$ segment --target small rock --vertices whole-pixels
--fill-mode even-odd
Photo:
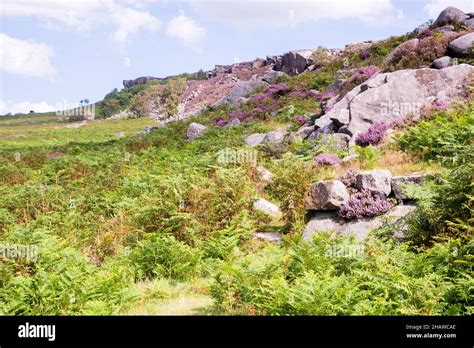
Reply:
[[[267,144],[279,144],[283,143],[286,135],[288,133],[286,129],[279,129],[270,132],[266,134],[265,138],[263,139],[262,143]]]
[[[260,166],[256,168],[256,170],[260,177],[261,181],[265,183],[267,185],[272,183],[273,181],[273,174],[265,168],[261,166]]]
[[[360,172],[356,177],[356,187],[361,190],[363,189],[368,190],[375,194],[380,195],[388,196],[391,192],[391,180],[392,176],[389,170],[373,170],[369,171]]]
[[[305,139],[314,131],[315,127],[313,126],[303,126],[295,132],[291,133],[290,136],[289,140],[290,142],[294,142],[299,140],[303,140]]]
[[[120,137],[124,137],[125,135],[125,134],[122,130],[121,132],[115,133],[114,136]]]
[[[283,72],[279,71],[270,71],[263,75],[262,80],[268,83],[272,84],[277,82],[279,78],[286,76],[289,76]]]
[[[321,181],[310,185],[305,198],[305,205],[307,210],[337,210],[349,200],[349,193],[343,183],[338,180],[328,180],[326,181]]]
[[[274,220],[278,220],[281,219],[282,215],[280,208],[276,205],[264,199],[260,198],[260,199],[256,200],[253,205],[253,209],[262,213],[266,215]]]
[[[60,152],[55,152],[48,154],[48,158],[53,159],[57,159],[65,156],[67,154]]]
[[[233,119],[233,120],[226,124],[225,127],[229,127],[241,125],[239,124],[241,123],[239,119]]]
[[[201,136],[207,128],[207,127],[201,124],[195,123],[194,122],[189,125],[189,126],[186,133],[187,137],[189,140],[193,140]]]
[[[447,67],[451,65],[452,59],[452,58],[448,56],[443,56],[445,57],[441,57],[433,61],[432,65],[430,66],[436,69],[442,69]]]
[[[256,232],[255,235],[256,238],[261,240],[266,241],[272,242],[277,244],[281,243],[283,239],[281,234],[280,233],[272,232]]]
[[[259,145],[264,139],[266,135],[265,133],[255,133],[250,135],[245,139],[245,143],[248,145],[253,147]]]
[[[317,148],[324,152],[332,152],[344,150],[348,150],[351,138],[349,135],[340,133],[335,133],[331,134],[322,134],[316,139],[319,140]]]
[[[403,185],[407,183],[411,183],[421,185],[426,177],[426,175],[420,174],[411,174],[413,175],[397,176],[393,176],[391,182],[392,190],[395,196],[398,201],[413,199],[413,197],[407,196],[404,192]]]

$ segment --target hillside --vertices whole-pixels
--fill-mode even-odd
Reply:
[[[111,91],[96,107],[96,118],[59,117],[52,113],[0,118],[0,315],[173,314],[320,315],[472,315],[474,200],[474,38],[473,15],[449,7],[433,22],[415,29],[412,33],[380,41],[351,44],[342,49],[301,50],[231,65],[217,65],[214,70],[159,79],[147,77],[124,81],[124,89]]]

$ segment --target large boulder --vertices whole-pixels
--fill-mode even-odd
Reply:
[[[285,127],[282,129],[278,129],[267,133],[262,142],[264,144],[282,144],[288,132]]]
[[[465,20],[469,18],[469,16],[467,15],[462,11],[454,7],[450,6],[443,10],[435,21],[433,26],[439,27],[443,26],[447,24],[453,24],[460,23]]]
[[[253,147],[259,145],[263,141],[266,136],[266,134],[264,133],[255,133],[250,135],[245,139],[245,143],[248,145]]]
[[[392,176],[389,170],[371,170],[369,171],[364,171],[357,174],[356,179],[356,187],[361,190],[367,190],[377,195],[388,196],[391,192],[391,180]]]
[[[189,140],[193,140],[199,137],[204,133],[207,128],[207,127],[201,124],[192,122],[188,127],[186,135]]]
[[[366,238],[371,231],[379,229],[387,225],[395,225],[399,236],[406,230],[407,226],[402,224],[400,220],[408,214],[416,209],[416,205],[398,205],[383,215],[371,218],[367,218],[356,220],[347,221],[338,217],[336,212],[316,212],[311,218],[303,232],[303,239],[307,241],[311,240],[313,235],[322,232],[326,232],[333,233],[337,236],[353,236],[360,241]]]
[[[461,23],[469,29],[474,29],[474,18],[470,18],[470,19],[464,21]]]
[[[454,40],[449,43],[448,47],[455,55],[462,56],[474,55],[474,32],[472,32],[458,38]]]
[[[465,81],[467,76],[474,71],[474,67],[467,64],[459,64],[439,70],[427,68],[401,70],[390,73],[378,73],[365,82],[351,90],[324,115],[315,121],[315,125],[319,128],[334,126],[339,127],[346,126],[345,133],[354,137],[358,134],[365,131],[375,122],[389,121],[410,115],[417,117],[424,107],[431,107],[433,101],[437,99],[448,102],[465,97]]]
[[[313,52],[312,50],[300,50],[298,51],[292,51],[288,52],[281,57],[281,63],[276,65],[275,65],[274,69],[279,71],[283,71],[285,73],[291,75],[295,75],[304,72],[307,67],[312,64],[310,58]]]
[[[310,185],[305,198],[305,205],[307,210],[337,210],[349,200],[349,192],[343,183],[338,180],[328,180],[314,183]]]
[[[404,188],[404,184],[412,184],[421,185],[425,179],[427,175],[419,174],[412,174],[410,175],[396,176],[392,177],[391,182],[392,190],[395,196],[398,201],[408,200],[413,198],[405,193]]]

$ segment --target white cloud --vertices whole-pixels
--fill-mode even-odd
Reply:
[[[202,27],[194,20],[182,14],[171,19],[167,26],[166,32],[168,36],[174,37],[180,40],[187,46],[191,47],[195,49],[199,49],[206,34],[206,29]]]
[[[120,2],[112,0],[83,0],[79,1],[61,0],[25,0],[20,2],[16,0],[2,0],[2,5],[0,8],[0,15],[5,16],[11,16],[36,17],[40,21],[41,25],[49,29],[60,30],[72,30],[80,32],[89,32],[94,28],[101,25],[107,25],[112,27],[111,36],[112,40],[120,46],[123,46],[129,40],[131,35],[137,34],[141,30],[155,31],[160,28],[161,22],[156,18],[144,10],[131,5],[125,1]]]
[[[452,6],[458,8],[466,13],[474,11],[474,2],[471,0],[433,0],[426,4],[424,7],[425,12],[433,19],[436,19],[440,12],[447,7]]]
[[[35,77],[51,77],[55,75],[56,71],[50,60],[54,53],[53,49],[44,43],[38,43],[30,41],[25,41],[11,37],[0,32],[0,69],[9,73]]]
[[[320,0],[301,0],[297,1],[279,0],[266,0],[254,1],[250,0],[230,1],[215,1],[189,0],[194,9],[202,15],[211,19],[229,23],[242,28],[261,26],[270,27],[280,26],[327,19],[329,20],[356,19],[369,23],[381,23],[389,20],[389,16],[393,15],[394,7],[390,0],[344,0],[340,1]]]
[[[3,115],[9,113],[13,114],[18,113],[27,113],[31,110],[34,110],[36,112],[42,112],[55,111],[57,110],[54,105],[52,105],[45,101],[37,102],[38,103],[26,101],[14,102],[0,100],[0,115]]]

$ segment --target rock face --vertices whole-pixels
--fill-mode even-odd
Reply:
[[[466,56],[470,54],[473,54],[474,46],[474,32],[470,33],[462,36],[454,40],[449,43],[448,48],[457,55],[460,56]]]
[[[365,171],[357,174],[356,179],[356,187],[361,190],[368,190],[373,193],[379,195],[388,196],[391,192],[391,180],[392,176],[389,170],[372,170],[370,171]]]
[[[438,27],[448,24],[452,24],[459,23],[469,18],[469,16],[465,14],[464,13],[464,12],[454,7],[450,6],[441,12],[436,20],[435,19],[434,25]]]
[[[266,136],[266,134],[264,133],[255,133],[250,135],[245,139],[245,143],[248,145],[253,147],[259,145],[263,141]]]
[[[416,209],[416,205],[398,205],[383,215],[372,218],[367,218],[351,221],[346,221],[339,218],[335,212],[318,212],[313,215],[303,232],[303,238],[308,241],[311,240],[312,236],[320,232],[330,232],[336,235],[348,236],[353,235],[358,240],[362,240],[366,238],[370,231],[381,228],[388,224],[392,224],[397,223],[397,232],[402,234],[405,229],[405,226],[399,225],[400,219]]]
[[[430,66],[436,69],[442,69],[447,67],[451,65],[452,61],[452,58],[448,56],[443,56],[445,57],[441,57],[433,61],[432,65]]]
[[[298,51],[291,51],[285,54],[281,58],[281,62],[277,62],[274,67],[274,70],[281,71],[285,73],[290,75],[294,75],[302,73],[311,63],[310,57],[313,51],[311,50],[300,50]]]
[[[307,210],[335,210],[345,204],[349,199],[349,193],[343,183],[338,180],[328,180],[311,184],[305,198],[305,205]]]
[[[207,128],[207,127],[201,124],[196,123],[192,122],[188,127],[187,132],[187,137],[189,140],[193,140],[201,136]]]
[[[411,174],[413,175],[399,176],[393,176],[391,182],[392,190],[394,194],[398,201],[412,199],[414,198],[409,196],[404,193],[403,185],[409,183],[421,185],[426,177],[426,175],[418,174]]]
[[[474,72],[474,67],[467,64],[459,64],[440,70],[426,68],[401,70],[390,73],[377,73],[364,83],[356,87],[344,96],[340,101],[336,103],[330,111],[315,121],[317,128],[346,126],[345,133],[354,136],[367,130],[373,122],[389,121],[393,119],[410,115],[418,116],[423,107],[431,107],[433,100],[437,99],[449,102],[464,97],[464,82],[469,73]]]

